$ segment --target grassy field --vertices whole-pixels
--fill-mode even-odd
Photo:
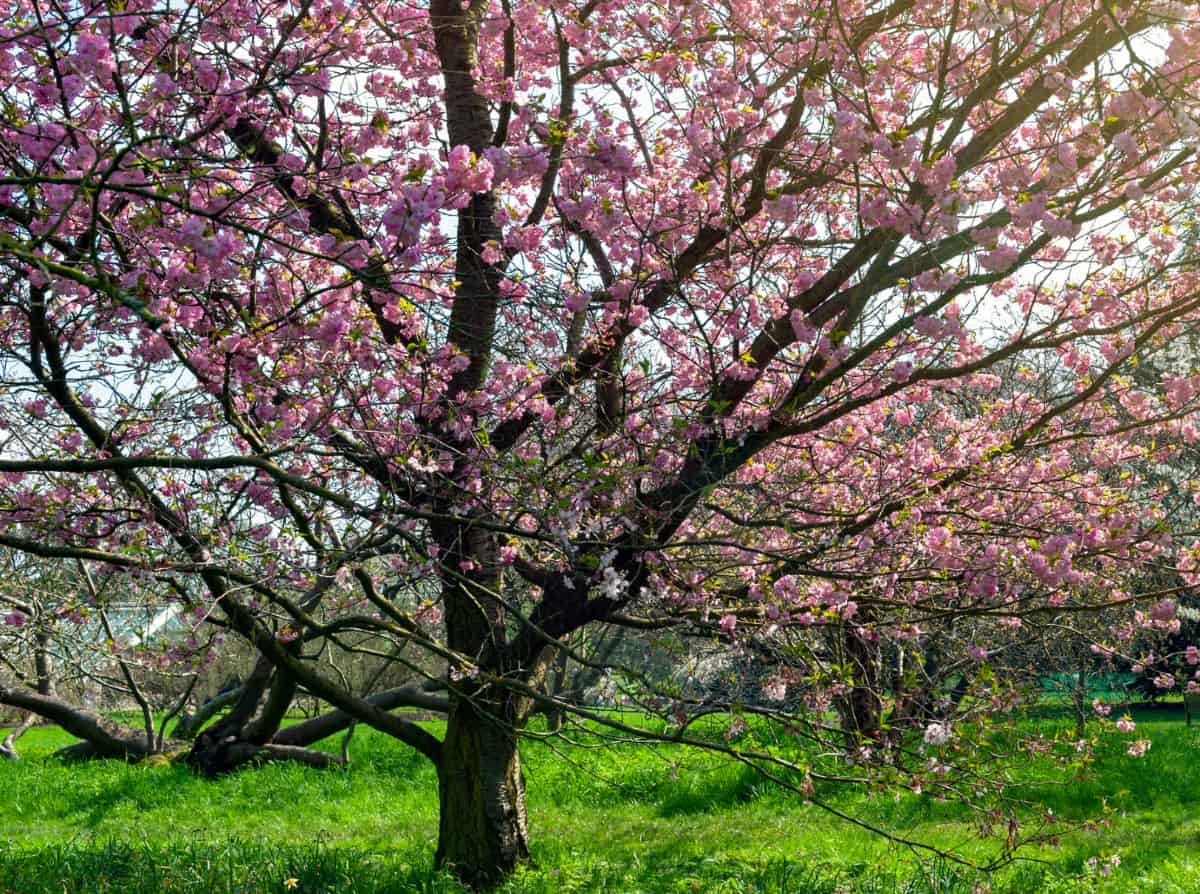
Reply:
[[[989,876],[935,861],[865,832],[766,784],[749,770],[669,749],[625,746],[596,748],[528,743],[524,751],[535,862],[502,890],[510,894],[593,892],[664,894],[768,892],[910,894],[963,892],[1081,894],[1200,892],[1200,727],[1186,729],[1180,711],[1145,713],[1138,724],[1155,742],[1146,757],[1132,760],[1115,741],[1084,776],[1044,790],[1042,797],[1064,820],[1107,816],[1097,831],[1075,833]],[[0,765],[0,892],[19,894],[237,892],[459,892],[457,884],[431,868],[437,817],[435,777],[428,765],[399,744],[365,730],[357,733],[349,772],[276,765],[207,782],[176,766],[127,766],[109,761],[70,767],[43,758],[68,739],[56,729],[36,729],[20,741],[26,760]],[[915,796],[874,798],[844,791],[828,793],[837,807],[911,837],[983,853],[972,841],[965,808]],[[1122,862],[1108,878],[1088,869],[1087,859],[1117,855]],[[1059,722],[1044,718],[1038,727],[1053,734]]]

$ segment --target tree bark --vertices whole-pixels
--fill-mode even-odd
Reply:
[[[1088,709],[1088,699],[1090,692],[1087,661],[1081,658],[1079,662],[1072,693],[1075,719],[1075,734],[1077,739],[1082,739],[1086,737],[1086,725]]]
[[[271,740],[272,744],[295,746],[308,746],[348,728],[356,721],[346,711],[333,710],[281,730]],[[391,710],[398,707],[417,707],[432,712],[445,713],[449,708],[448,699],[435,693],[444,685],[429,682],[386,690],[367,697],[366,701],[385,710]]]
[[[557,697],[561,696],[565,687],[568,658],[566,649],[557,649],[553,659],[551,673],[549,677],[550,684],[548,688],[550,695]],[[565,711],[560,707],[555,706],[546,711],[547,731],[556,733],[561,731],[565,721]]]
[[[878,641],[871,638],[867,630],[848,624],[844,634],[844,648],[847,661],[853,672],[853,683],[841,706],[842,724],[848,749],[855,749],[865,741],[878,739],[881,725],[882,703],[880,688],[880,651]]]
[[[246,765],[272,760],[292,760],[316,767],[345,766],[349,759],[306,747],[351,726],[356,721],[348,712],[335,710],[288,728],[281,728],[282,722],[297,693],[296,681],[288,672],[276,669],[265,658],[260,660],[246,682],[237,691],[237,703],[229,714],[209,728],[198,733],[186,758],[188,765],[203,775],[213,777],[231,773]],[[364,701],[384,710],[405,706],[415,706],[440,711],[448,709],[448,700],[435,693],[442,685],[428,682],[389,690],[367,697]]]
[[[193,739],[209,720],[222,710],[234,704],[240,699],[243,688],[239,685],[219,693],[199,707],[194,715],[185,714],[180,718],[173,731],[173,736],[178,739]]]
[[[56,694],[55,690],[53,672],[53,661],[50,651],[50,635],[44,632],[37,632],[34,641],[34,657],[36,681],[36,689],[39,694],[46,696],[52,696]]]
[[[96,755],[134,761],[141,760],[154,752],[155,741],[147,741],[146,733],[112,721],[98,714],[70,704],[54,696],[43,695],[25,687],[0,687],[0,703],[32,712],[59,725],[68,732],[90,743]]]
[[[284,680],[265,657],[260,657],[242,688],[237,702],[229,714],[197,735],[186,757],[187,764],[202,775],[213,777],[226,774],[257,758],[262,746],[277,729],[287,705],[280,707],[279,701],[282,696],[289,700],[294,693],[294,686],[290,680]],[[265,695],[268,700],[256,724],[255,719]],[[274,729],[264,729],[274,722]]]
[[[448,868],[471,887],[483,888],[496,884],[529,858],[525,791],[516,732],[506,720],[481,714],[476,704],[459,701],[449,720],[439,768],[440,821],[436,863]]]
[[[454,682],[446,735],[436,759],[439,771],[440,822],[437,864],[448,867],[470,886],[483,887],[497,883],[528,857],[527,828],[517,735],[520,720],[515,700],[503,692],[492,692],[469,677]],[[502,571],[495,534],[468,521],[446,520],[432,525],[443,565],[443,605],[448,647],[471,664],[451,671],[527,679],[529,669],[512,660],[507,640]],[[485,260],[489,244],[503,245],[503,232],[496,215],[496,197],[491,191],[474,194],[457,216],[454,298],[446,340],[465,355],[467,363],[448,380],[445,396],[447,419],[457,414],[459,394],[478,390],[491,356],[501,294],[502,266]],[[430,0],[429,15],[444,85],[445,126],[450,145],[467,147],[478,157],[491,144],[495,133],[488,101],[475,84],[480,27],[489,13],[489,0]],[[464,480],[440,487],[433,504],[448,520],[456,515]],[[438,431],[434,425],[427,433],[469,455],[473,450],[452,431]],[[488,505],[488,494],[477,495],[481,505]],[[467,472],[465,464],[451,478]]]
[[[6,736],[0,744],[0,758],[15,761],[20,759],[19,753],[15,750],[15,742],[33,726],[36,720],[36,714],[29,713],[21,723]]]
[[[53,674],[53,660],[50,653],[50,636],[43,631],[38,631],[34,638],[35,689],[38,695],[52,698],[56,695]],[[0,743],[0,758],[15,761],[21,758],[14,745],[37,721],[38,713],[31,711],[16,728],[11,731]]]

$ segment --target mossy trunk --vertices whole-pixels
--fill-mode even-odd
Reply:
[[[517,737],[511,728],[482,714],[477,706],[459,701],[449,719],[439,769],[440,824],[436,863],[451,870],[469,886],[480,890],[499,883],[529,857],[525,794]]]

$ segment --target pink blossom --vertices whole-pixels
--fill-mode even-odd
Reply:
[[[449,153],[447,170],[445,176],[445,189],[449,192],[481,193],[487,191],[491,188],[494,172],[491,162],[486,157],[477,159],[468,146],[460,144],[453,147]]]
[[[774,199],[768,199],[763,203],[768,216],[773,220],[787,223],[795,219],[798,213],[799,204],[797,196],[789,195]]]
[[[114,62],[108,40],[101,35],[88,32],[84,32],[77,35],[75,52],[69,57],[74,68],[81,73],[93,75],[99,78],[111,72],[114,68]]]
[[[1129,131],[1124,131],[1114,136],[1112,142],[1114,146],[1131,160],[1136,160],[1139,152],[1136,139]]]
[[[1141,757],[1148,751],[1151,746],[1150,740],[1145,739],[1141,739],[1130,744],[1127,749],[1127,754],[1132,757],[1136,758]]]
[[[1175,616],[1176,612],[1176,606],[1174,600],[1165,599],[1155,604],[1151,609],[1149,614],[1152,619],[1156,621],[1163,622],[1172,620]]]

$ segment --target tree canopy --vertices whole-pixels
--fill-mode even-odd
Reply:
[[[1151,473],[1196,443],[1200,376],[1177,347],[1200,313],[1191,228],[1198,124],[1196,11],[1190,5],[1141,2],[730,2],[213,0],[194,3],[0,1],[0,546],[45,558],[72,559],[253,648],[260,659],[230,714],[191,747],[196,766],[225,771],[280,743],[279,721],[300,689],[420,750],[440,767],[442,813],[439,858],[473,881],[495,880],[528,855],[518,740],[532,711],[556,707],[600,723],[618,722],[546,687],[556,655],[591,664],[580,633],[601,624],[705,641],[759,668],[759,714],[850,759],[848,777],[921,788],[986,785],[967,748],[941,762],[970,717],[1011,707],[1013,693],[987,662],[1031,627],[1072,612],[1118,612],[1121,621],[1094,630],[1098,648],[1119,651],[1124,630],[1171,628],[1180,579],[1145,587],[1147,565],[1194,575],[1197,561],[1166,494],[1192,496]],[[735,702],[651,677],[628,658],[619,684],[688,739],[691,718]],[[347,684],[317,659],[333,647],[406,669],[413,683],[377,693]],[[391,708],[432,704],[448,713],[442,741]],[[0,683],[0,702],[64,714],[55,697]],[[742,755],[771,774],[822,772],[756,752]]]

